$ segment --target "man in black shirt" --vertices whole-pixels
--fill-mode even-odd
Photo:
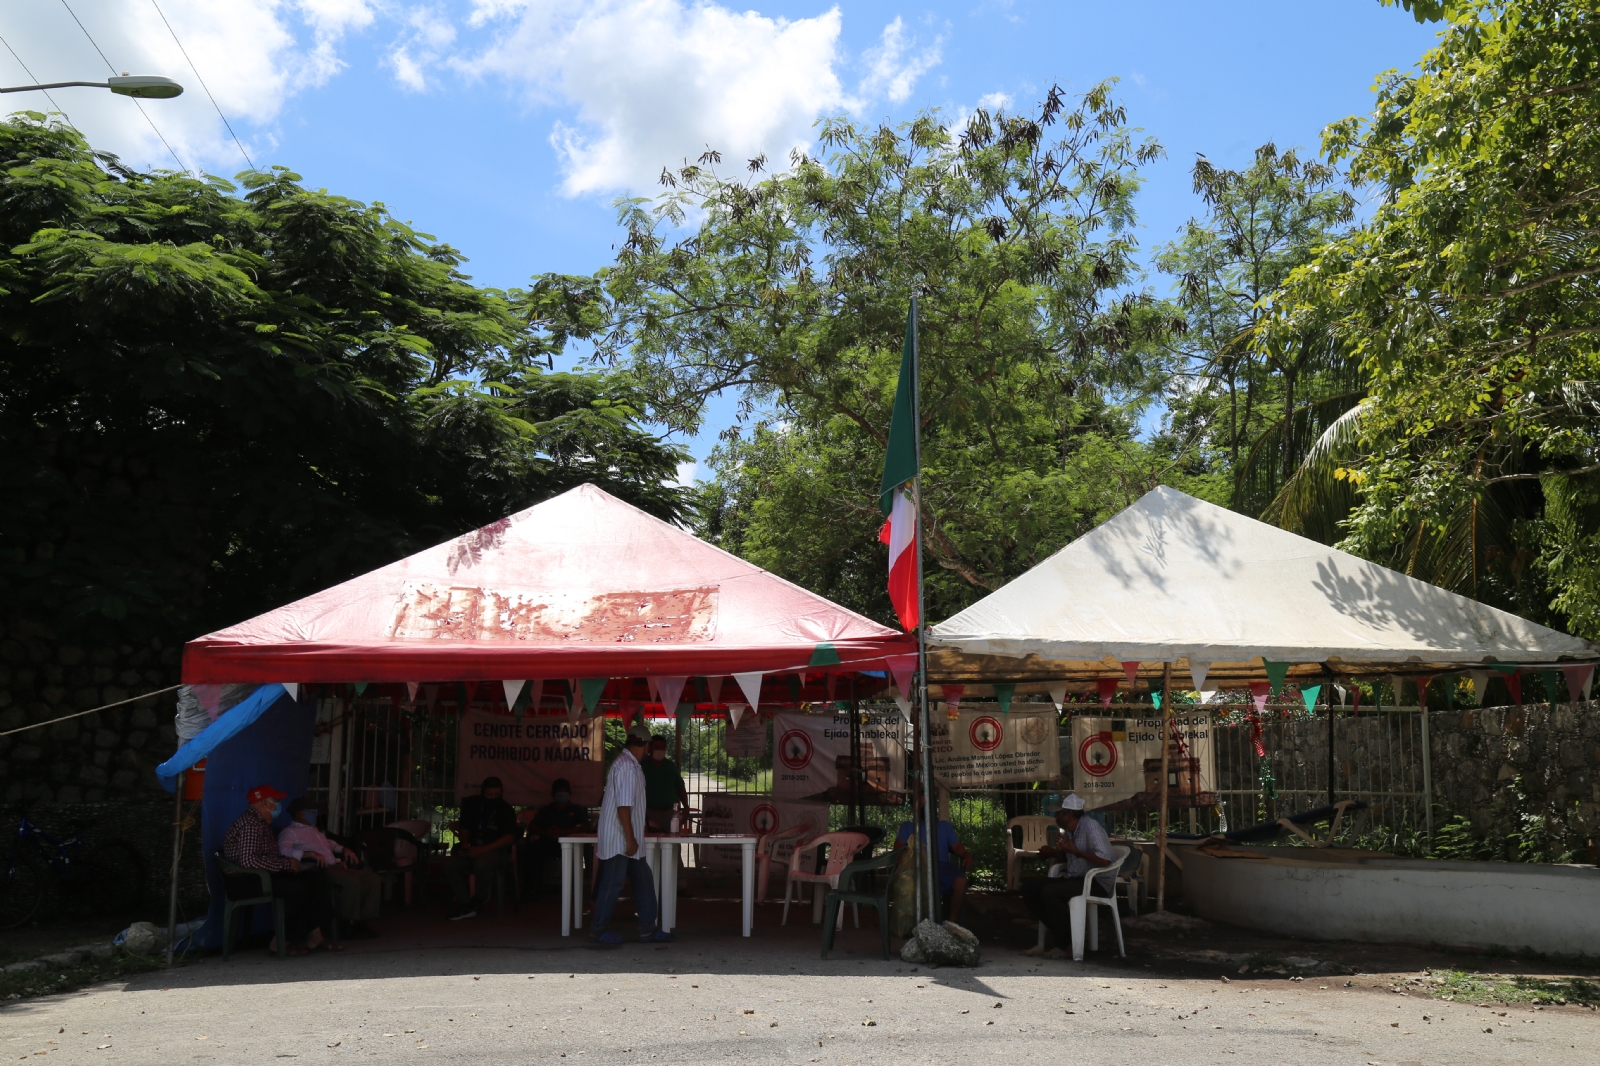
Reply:
[[[458,837],[458,842],[446,864],[446,875],[456,909],[450,920],[475,919],[479,907],[485,900],[502,863],[508,859],[517,829],[515,811],[502,797],[503,787],[499,777],[486,777],[480,786],[480,796],[466,798],[462,803],[460,821],[451,824]],[[469,886],[469,879],[476,876],[479,898],[474,898]]]
[[[594,831],[586,809],[571,802],[571,784],[565,779],[556,779],[551,786],[552,802],[535,811],[523,810],[518,819],[529,828],[518,855],[524,894],[536,897],[543,882],[543,873],[547,863],[560,860],[559,837]]]

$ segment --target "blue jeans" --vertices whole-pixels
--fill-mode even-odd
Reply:
[[[592,919],[592,934],[597,936],[605,932],[620,895],[625,880],[631,880],[641,936],[654,932],[657,922],[657,903],[652,872],[647,862],[642,858],[619,855],[601,861],[595,907]]]

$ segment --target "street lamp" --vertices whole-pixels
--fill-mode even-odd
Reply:
[[[72,87],[89,87],[108,88],[112,93],[136,98],[165,99],[182,95],[183,87],[175,81],[159,76],[124,76],[108,78],[106,82],[71,81],[10,87],[0,87],[0,93],[9,93]]]

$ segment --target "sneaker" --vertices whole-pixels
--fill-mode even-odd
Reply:
[[[638,938],[640,943],[669,943],[674,942],[675,937],[672,933],[661,930],[655,930],[647,934],[642,935]]]
[[[465,905],[458,909],[456,913],[450,916],[449,920],[456,921],[476,918],[478,914],[477,909],[470,905]]]
[[[607,931],[596,935],[590,936],[588,939],[589,944],[610,946],[619,945],[624,943],[624,939],[621,935],[611,931]]]

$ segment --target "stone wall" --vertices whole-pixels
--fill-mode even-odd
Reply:
[[[1470,817],[1480,829],[1488,828],[1491,807],[1513,781],[1520,777],[1528,808],[1557,816],[1572,834],[1588,837],[1600,830],[1600,703],[1583,702],[1572,704],[1536,704],[1430,713],[1433,794],[1437,809]]]
[[[164,922],[170,870],[173,800],[156,779],[153,768],[176,750],[173,692],[0,738],[0,831],[9,839],[21,813],[55,837],[65,838],[83,826],[89,841],[112,837],[128,841],[140,854],[145,869],[147,909]],[[0,626],[0,732],[57,718],[178,683],[180,647],[155,637],[125,643],[88,645],[60,641],[39,628],[13,623]],[[184,863],[181,876],[186,904],[204,898],[203,878],[197,861]],[[193,852],[199,837],[195,829],[187,835]]]

